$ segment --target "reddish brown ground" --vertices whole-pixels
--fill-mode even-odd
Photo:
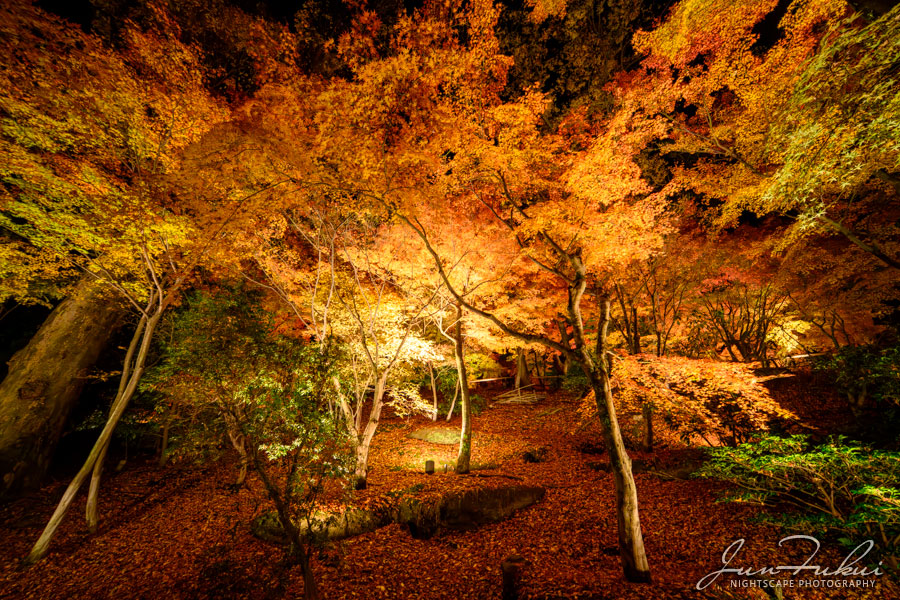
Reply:
[[[581,453],[576,446],[591,439],[590,432],[576,430],[575,402],[557,396],[537,406],[496,406],[475,419],[474,463],[494,468],[476,471],[483,476],[425,475],[417,472],[425,458],[452,461],[456,448],[407,439],[408,432],[433,423],[424,419],[385,419],[374,444],[369,489],[359,494],[355,501],[370,504],[388,492],[423,483],[423,496],[455,487],[506,485],[515,481],[500,474],[548,488],[544,501],[519,512],[507,521],[466,532],[443,532],[428,540],[415,540],[398,524],[336,544],[319,553],[314,567],[324,598],[471,599],[500,598],[500,561],[516,553],[528,559],[522,598],[766,598],[763,593],[719,587],[704,595],[693,588],[701,576],[720,567],[721,552],[738,537],[748,540],[738,562],[747,567],[787,564],[802,557],[777,548],[780,532],[750,523],[754,508],[716,502],[723,486],[705,481],[667,481],[646,473],[636,474],[647,551],[653,568],[653,585],[627,584],[622,578],[618,559],[611,475],[588,465],[605,462],[605,457]],[[84,504],[76,504],[62,528],[47,560],[25,570],[17,562],[26,553],[62,492],[64,481],[0,509],[0,597],[53,599],[146,598],[299,598],[302,586],[297,570],[280,568],[280,548],[255,539],[247,526],[253,516],[266,509],[258,483],[252,477],[249,488],[235,492],[228,489],[235,467],[226,461],[204,468],[135,466],[107,480],[103,496],[101,532],[88,536],[81,513]],[[785,598],[900,598],[898,587],[884,579],[875,590],[786,591]],[[548,446],[548,461],[528,464],[520,458],[523,449]],[[829,544],[818,563],[838,565],[844,552]],[[683,450],[660,449],[655,458],[663,464],[678,460]]]

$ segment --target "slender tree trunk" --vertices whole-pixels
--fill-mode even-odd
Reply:
[[[562,320],[557,320],[557,327],[559,331],[562,344],[567,347],[571,347],[570,340],[570,336],[569,336],[566,323]],[[562,368],[561,369],[561,375],[564,377],[569,374],[570,361],[567,356],[561,355],[558,359]]]
[[[437,421],[438,417],[438,399],[436,389],[434,370],[431,361],[428,361],[428,366],[432,391],[433,395],[433,412],[432,421]]]
[[[89,531],[94,534],[97,529],[99,520],[98,511],[100,485],[102,478],[102,472],[110,444],[107,440],[94,465],[86,505],[86,519]],[[134,357],[143,333],[144,328],[147,323],[146,319],[141,319],[133,335],[123,362],[123,368],[116,396],[110,409],[110,415],[115,411],[116,403],[121,401],[123,397],[123,392],[132,372]]]
[[[529,378],[527,366],[525,362],[525,355],[522,347],[517,347],[517,368],[515,382],[515,388],[517,389],[521,388],[524,383],[526,386]]]
[[[446,419],[448,422],[451,420],[454,409],[456,404],[460,389],[459,380],[457,382],[454,392],[454,396],[452,402],[448,411]]]
[[[98,509],[99,492],[102,476],[102,471],[109,447],[109,441],[103,447],[94,465],[89,487],[88,496],[85,509],[86,513],[86,519],[89,532],[94,534],[97,530],[99,521]]]
[[[641,352],[640,331],[639,333],[637,310],[635,307],[632,307],[633,338],[632,343],[632,354],[640,354]]]
[[[168,459],[168,450],[169,434],[171,423],[167,420],[163,426],[162,431],[160,454],[158,462],[158,466],[161,468],[166,466]]]
[[[287,535],[291,545],[290,552],[291,557],[297,560],[300,566],[304,581],[304,600],[318,600],[319,593],[309,559],[308,546],[305,544],[298,528],[291,518],[290,509],[278,488],[269,476],[265,466],[259,458],[259,454],[251,448],[249,454],[263,483],[269,497],[275,506],[282,527]]]
[[[873,255],[887,265],[896,269],[900,269],[900,260],[889,255],[874,242],[867,243],[860,238],[856,233],[842,224],[831,219],[823,215],[818,215],[818,219],[826,224],[844,236],[854,244],[863,250]]]
[[[626,451],[617,420],[609,378],[609,366],[605,358],[610,306],[609,299],[604,299],[601,303],[602,319],[599,333],[601,350],[600,358],[595,363],[584,345],[575,337],[584,370],[589,376],[596,400],[598,414],[609,456],[615,487],[620,557],[626,579],[633,582],[649,582],[651,578],[649,566],[645,551],[639,517],[637,491],[631,468],[631,461]],[[570,302],[570,306],[574,305],[575,319],[580,320],[579,304]]]
[[[128,377],[128,382],[123,388],[122,395],[115,400],[113,409],[97,441],[94,445],[87,459],[68,487],[41,535],[26,558],[26,562],[33,563],[43,558],[48,552],[50,542],[84,481],[105,449],[117,424],[135,391],[143,372],[146,358],[155,328],[162,314],[162,309],[158,309],[149,319],[145,316],[141,319],[143,323],[139,325],[136,333],[142,335],[134,367]],[[152,300],[149,305],[154,305]]]
[[[630,354],[639,354],[641,350],[640,347],[640,337],[638,325],[637,311],[632,302],[626,303],[624,290],[617,283],[615,287],[616,295],[622,314],[622,319],[623,327],[621,329],[626,341],[626,346]]]
[[[659,315],[657,291],[655,285],[652,292],[647,285],[647,287],[648,293],[650,299],[651,309],[651,322],[656,342],[656,356],[662,356],[662,323],[663,319]]]
[[[0,385],[0,498],[11,496],[38,486],[47,470],[71,409],[80,394],[84,384],[84,372],[95,364],[98,357],[109,341],[124,311],[118,303],[104,294],[98,285],[85,279],[76,286],[71,295],[54,309],[27,346],[15,354],[9,362],[9,372]]]
[[[546,382],[544,378],[546,372],[545,365],[541,359],[536,349],[532,349],[531,355],[533,360],[534,367],[533,372],[541,386],[546,386]]]
[[[387,373],[383,373],[377,380],[373,400],[372,408],[365,428],[359,437],[356,450],[357,458],[356,462],[354,487],[358,490],[365,489],[367,484],[368,456],[371,442],[377,429],[383,405]]]
[[[631,462],[626,452],[616,417],[609,380],[609,372],[605,340],[609,323],[610,301],[605,297],[601,303],[603,316],[598,337],[599,360],[595,361],[586,345],[581,304],[587,284],[587,272],[581,256],[582,248],[576,248],[569,253],[545,233],[544,235],[560,256],[566,259],[575,276],[568,276],[556,271],[567,283],[568,291],[567,308],[570,324],[574,329],[573,337],[574,347],[566,347],[543,336],[529,334],[515,330],[492,314],[467,303],[452,285],[441,260],[419,223],[415,223],[400,215],[422,240],[432,257],[444,283],[459,303],[472,312],[490,321],[506,333],[528,343],[539,343],[566,354],[569,358],[577,360],[590,379],[596,398],[598,413],[609,454],[615,484],[620,554],[626,579],[635,582],[649,582],[651,578],[640,526],[636,488],[631,469]]]
[[[462,419],[459,451],[456,466],[456,473],[461,474],[468,473],[470,469],[471,449],[471,433],[470,400],[467,371],[464,359],[464,343],[462,326],[463,310],[461,305],[457,304],[456,322],[454,329],[454,351],[461,394],[461,409]]]
[[[653,421],[653,413],[652,406],[648,403],[644,403],[642,407],[643,431],[642,449],[646,452],[652,452],[654,444]]]

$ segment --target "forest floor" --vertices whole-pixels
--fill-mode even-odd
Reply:
[[[652,585],[624,583],[618,556],[612,475],[602,468],[607,456],[591,453],[598,440],[594,434],[578,427],[576,401],[560,393],[536,405],[496,405],[474,417],[473,463],[479,468],[471,477],[441,472],[430,477],[422,472],[425,459],[452,462],[457,448],[408,438],[408,433],[426,427],[458,428],[460,421],[384,418],[373,444],[368,490],[358,492],[353,502],[367,504],[398,490],[418,489],[423,496],[462,487],[531,484],[546,488],[546,498],[503,521],[468,531],[441,531],[428,540],[414,539],[405,527],[395,524],[329,546],[316,553],[314,568],[324,599],[499,599],[501,591],[500,561],[515,553],[528,560],[522,581],[522,599],[768,598],[762,591],[730,587],[725,577],[702,593],[694,588],[701,577],[722,567],[722,552],[738,538],[747,541],[731,566],[753,567],[802,563],[805,547],[778,548],[783,532],[751,522],[759,509],[719,501],[724,485],[704,480],[667,479],[648,472],[636,473],[645,543],[653,571]],[[248,523],[267,508],[259,481],[251,475],[245,488],[235,491],[228,486],[235,474],[234,462],[224,460],[202,467],[158,467],[153,463],[135,464],[107,478],[102,498],[100,532],[88,535],[82,514],[83,497],[75,503],[45,561],[25,569],[19,565],[52,511],[67,482],[59,481],[31,496],[0,507],[0,598],[80,599],[247,598],[263,600],[301,597],[302,582],[297,567],[283,568],[280,547],[254,538]],[[784,598],[900,598],[900,586],[881,576],[873,589],[785,589]],[[631,453],[657,471],[696,455],[672,444],[650,454]],[[836,567],[847,554],[833,542],[823,542],[823,549],[812,563]],[[547,449],[544,462],[525,462],[522,452],[543,446]],[[792,393],[781,393],[790,402],[797,399]],[[810,404],[823,408],[819,398]]]

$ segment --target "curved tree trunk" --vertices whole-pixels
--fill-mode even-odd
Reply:
[[[102,477],[102,472],[111,441],[107,441],[103,447],[94,465],[89,487],[88,496],[86,504],[86,519],[89,531],[94,534],[98,527],[99,520],[98,511],[99,494]],[[116,403],[122,400],[124,390],[130,377],[135,354],[147,320],[141,319],[129,345],[123,364],[123,368],[116,396],[110,410],[110,415],[116,411]]]
[[[105,425],[85,462],[68,486],[48,523],[25,560],[29,565],[42,559],[48,552],[50,543],[76,495],[87,477],[93,471],[98,460],[106,451],[114,430],[135,391],[143,373],[146,358],[155,328],[166,307],[162,302],[156,312],[149,318],[143,316],[135,332],[135,337],[141,338],[133,366],[123,368],[122,378],[128,380],[125,385],[120,386],[120,391],[113,403],[113,407]],[[157,302],[153,296],[148,304],[148,308]],[[96,516],[96,506],[89,511]]]
[[[95,364],[98,357],[109,341],[117,323],[124,311],[116,302],[103,294],[102,289],[92,281],[85,279],[78,284],[69,297],[56,307],[26,347],[16,353],[9,362],[9,373],[0,386],[0,498],[38,487],[48,467],[64,427],[67,418],[84,385],[84,372]]]
[[[297,526],[292,519],[289,504],[273,480],[269,476],[264,463],[260,459],[258,451],[252,447],[248,455],[252,461],[270,499],[274,503],[279,520],[290,542],[291,547],[289,553],[290,557],[299,563],[304,582],[304,600],[319,600],[319,592],[310,562],[309,546],[303,538]]]
[[[609,378],[609,364],[606,358],[606,336],[609,321],[610,301],[604,298],[601,302],[601,323],[598,346],[601,350],[597,360],[593,361],[585,346],[580,345],[580,356],[586,368],[595,395],[598,414],[601,422],[604,440],[608,450],[615,487],[620,556],[626,579],[633,582],[650,582],[651,574],[645,551],[639,517],[637,491],[631,467],[631,461],[626,451],[617,420]]]
[[[468,473],[470,469],[471,447],[471,433],[470,400],[467,372],[464,360],[464,348],[462,326],[463,309],[461,305],[457,304],[456,322],[454,329],[454,351],[457,368],[459,385],[461,392],[461,409],[462,417],[459,452],[456,465],[456,472],[460,474]]]

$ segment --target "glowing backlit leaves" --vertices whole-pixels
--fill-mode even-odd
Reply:
[[[63,263],[84,266],[91,260],[97,276],[128,279],[131,272],[140,271],[139,244],[154,256],[164,244],[176,245],[186,240],[187,222],[162,209],[161,176],[176,166],[178,149],[194,141],[211,125],[227,116],[206,95],[196,68],[195,52],[158,31],[151,35],[125,27],[123,49],[116,54],[91,37],[23,2],[4,6],[0,26],[4,59],[0,70],[0,150],[6,159],[0,165],[0,177],[4,184],[0,202],[0,225],[20,235],[21,254],[56,253]],[[26,301],[32,284],[26,270],[20,270],[14,295]],[[47,275],[39,268],[31,275],[39,279]],[[165,14],[159,13],[160,27],[166,27]]]
[[[695,360],[678,357],[649,357],[636,355],[619,357],[614,360],[613,378],[618,406],[627,414],[641,414],[643,404],[651,404],[656,418],[664,420],[667,426],[678,433],[684,440],[696,443],[723,443],[727,440],[738,441],[752,432],[766,428],[770,418],[795,419],[793,414],[779,406],[762,385],[758,383],[746,366],[706,360]],[[589,418],[596,413],[595,402],[591,393],[581,404],[580,413]]]

